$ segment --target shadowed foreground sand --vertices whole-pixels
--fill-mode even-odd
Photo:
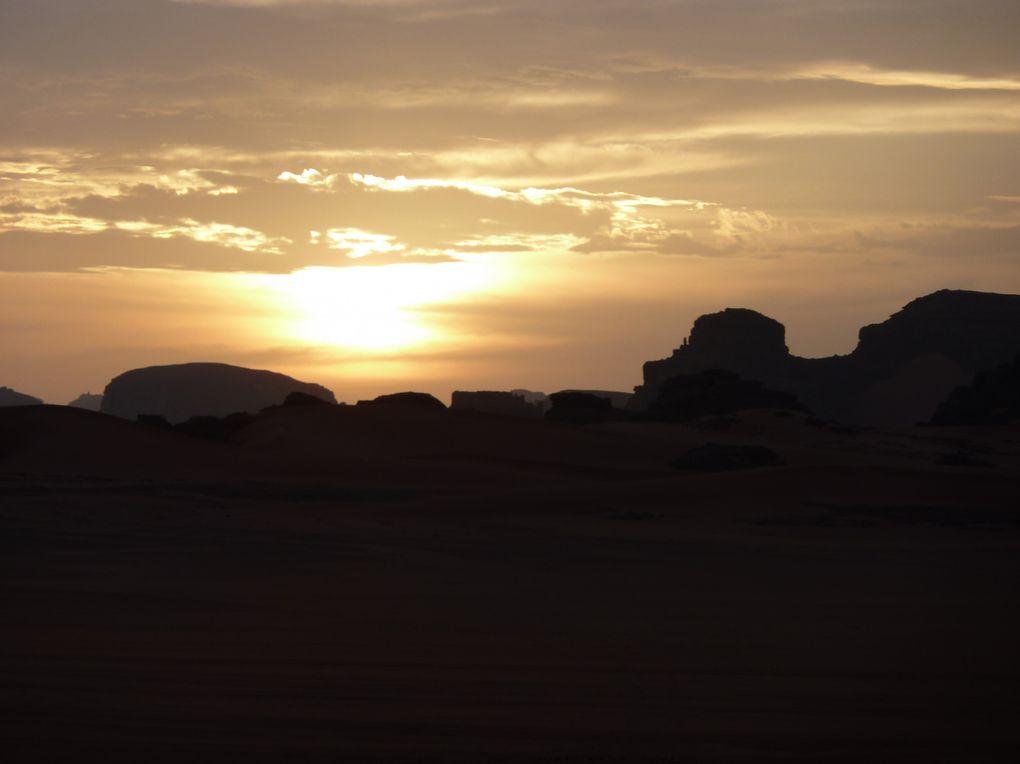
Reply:
[[[1020,431],[934,428],[853,433],[812,424],[802,416],[759,412],[687,426],[620,424],[580,427],[442,411],[394,412],[336,408],[282,409],[264,415],[231,445],[202,441],[70,408],[30,407],[0,411],[0,505],[4,649],[0,655],[0,715],[9,761],[621,761],[1003,761],[1020,742],[1017,590],[1020,583]],[[784,465],[735,473],[687,474],[667,466],[681,452],[708,441],[766,444],[780,452]]]

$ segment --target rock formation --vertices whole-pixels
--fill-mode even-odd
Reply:
[[[458,410],[467,410],[500,415],[527,418],[539,418],[543,416],[544,408],[542,404],[537,402],[533,403],[528,402],[523,395],[502,391],[454,391],[451,400],[451,409]]]
[[[971,380],[976,373],[1002,363],[1020,352],[1020,296],[944,290],[916,299],[882,323],[862,327],[857,348],[850,355],[811,359],[791,355],[785,344],[785,329],[780,323],[749,309],[731,309],[698,318],[688,339],[668,358],[644,364],[644,384],[636,388],[630,407],[639,411],[649,407],[666,379],[683,374],[694,374],[713,369],[725,369],[757,381],[775,390],[793,393],[805,405],[820,416],[861,424],[912,424],[930,419],[936,407],[954,388]]]
[[[206,416],[196,416],[173,426],[173,430],[194,437],[225,442],[230,442],[238,432],[256,420],[256,415],[244,412],[237,412],[224,417]]]
[[[250,369],[217,363],[190,363],[177,365],[150,367],[128,371],[114,378],[105,388],[101,410],[105,413],[134,420],[140,414],[160,415],[172,423],[183,422],[197,416],[221,417],[238,412],[256,413],[264,408],[282,403],[291,392],[303,392],[335,404],[333,393],[320,385],[298,381],[285,375],[269,371]]]
[[[13,406],[40,405],[44,402],[42,400],[26,394],[20,393],[8,387],[0,387],[0,406]]]
[[[978,373],[970,384],[956,389],[949,396],[936,410],[931,422],[935,425],[996,425],[1020,421],[1020,356],[1016,356],[1012,361],[989,370]]]
[[[629,392],[586,389],[567,389],[559,392],[590,394],[600,398],[608,399],[613,407],[619,409],[626,409],[628,406],[633,394]]]
[[[285,407],[329,406],[336,405],[331,402],[321,397],[304,392],[296,391],[288,394],[281,405]]]
[[[358,401],[358,406],[370,406],[383,407],[391,409],[445,410],[446,406],[432,395],[421,392],[400,392],[378,396],[374,399]]]
[[[84,393],[68,403],[67,406],[94,411],[100,411],[102,403],[103,396],[99,394],[88,393]]]
[[[745,379],[733,372],[720,369],[714,369],[693,374],[685,374],[671,377],[660,386],[658,395],[649,406],[645,414],[647,418],[662,421],[687,421],[698,417],[727,414],[743,410],[761,408],[796,410],[804,410],[794,395],[788,392],[770,390],[758,381]]]
[[[550,398],[552,406],[545,414],[546,420],[579,424],[587,424],[607,421],[616,417],[617,413],[609,399],[588,393],[563,391],[551,394]]]

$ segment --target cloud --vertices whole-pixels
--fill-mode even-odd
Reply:
[[[842,246],[845,229],[875,230],[888,214],[930,222],[949,210],[1001,223],[1002,212],[975,211],[1014,194],[1008,180],[1020,171],[1020,63],[1009,29],[1019,13],[1004,3],[946,1],[937,14],[921,14],[914,2],[811,3],[806,0],[598,3],[577,0],[330,2],[96,0],[86,11],[78,1],[13,6],[5,31],[0,96],[11,108],[0,130],[0,223],[9,229],[87,235],[114,229],[138,239],[190,240],[276,256],[271,268],[300,268],[330,257],[360,262],[497,253],[576,251],[757,256],[813,245]],[[329,231],[380,236],[391,250],[363,252],[373,243],[348,236],[330,252]],[[991,187],[979,187],[994,153],[1001,171]],[[435,34],[424,35],[407,20],[435,23]]]
[[[911,252],[925,257],[956,258],[964,262],[992,258],[1013,260],[1020,264],[1020,225],[970,225],[956,223],[901,227],[897,230],[881,229],[857,236],[859,242],[865,250],[897,250]]]
[[[595,192],[570,187],[554,188],[543,188],[529,187],[518,190],[508,190],[497,186],[454,180],[397,177],[389,179],[355,172],[349,176],[352,183],[376,190],[394,192],[407,192],[437,189],[453,189],[491,198],[537,205],[560,204],[588,211],[601,207],[632,210],[641,207],[657,207],[690,206],[702,208],[711,203],[680,199],[665,199],[628,193],[623,191]]]
[[[142,221],[121,221],[114,224],[116,228],[136,236],[148,236],[158,239],[167,239],[184,236],[202,242],[215,243],[225,247],[232,247],[248,252],[259,252],[278,255],[282,254],[281,246],[290,241],[283,238],[271,238],[259,231],[250,228],[223,223],[203,223],[187,218],[175,225],[166,225],[154,224]]]
[[[576,252],[633,252],[712,255],[730,254],[743,249],[747,239],[779,230],[782,226],[775,217],[762,210],[734,209],[699,200],[666,198],[615,191],[596,192],[571,187],[553,188],[529,187],[517,190],[463,181],[403,177],[386,178],[352,172],[350,181],[371,191],[399,194],[426,193],[438,190],[450,190],[524,206],[557,206],[575,209],[591,222],[582,235],[577,231],[536,238],[520,232],[467,240],[481,250],[488,244],[494,245],[491,251],[500,251],[498,247],[501,242],[522,251],[557,247]]]
[[[592,231],[592,237],[605,241],[652,242],[662,231],[661,239],[668,235],[661,221],[645,216],[644,209],[680,208],[700,211],[715,206],[708,202],[683,199],[669,199],[633,194],[621,191],[595,192],[571,187],[553,188],[527,187],[516,191],[490,185],[450,180],[397,177],[389,179],[360,173],[352,173],[349,178],[353,184],[363,186],[372,191],[382,191],[401,194],[439,190],[453,190],[487,198],[523,205],[538,206],[559,206],[576,209],[586,217],[596,216],[605,222]],[[585,239],[565,232],[556,240],[561,244],[570,243],[569,250],[585,251]],[[515,240],[518,246],[530,247],[519,234]]]
[[[316,169],[310,168],[306,168],[300,173],[294,173],[286,171],[282,172],[277,176],[277,180],[284,182],[291,182],[315,188],[327,188],[332,186],[336,179],[336,175],[325,175]]]
[[[394,236],[368,232],[355,228],[329,229],[325,235],[326,244],[329,248],[344,251],[347,257],[354,259],[359,259],[374,254],[389,254],[401,252],[406,249],[405,245],[396,241]],[[318,243],[321,237],[318,231],[311,231],[312,243]]]
[[[991,90],[1014,91],[1020,90],[1020,77],[983,77],[951,72],[921,71],[902,71],[883,69],[860,62],[817,63],[794,71],[790,76],[795,78],[831,80],[839,80],[886,87],[919,87],[950,90]]]
[[[559,252],[573,250],[585,242],[584,238],[570,233],[558,234],[533,234],[517,232],[482,236],[476,236],[453,242],[448,245],[452,251],[467,253]]]
[[[272,272],[286,272],[290,270],[277,254],[258,250],[250,251],[224,244],[214,238],[201,239],[184,233],[174,234],[164,231],[162,236],[138,235],[130,230],[109,228],[88,234],[53,231],[44,233],[31,230],[15,230],[0,233],[0,270],[10,272],[68,272],[115,267],[141,269],[151,268],[215,272],[259,271]]]

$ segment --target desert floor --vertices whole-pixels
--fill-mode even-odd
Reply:
[[[353,407],[277,409],[266,414],[225,445],[62,407],[0,409],[0,522],[3,649],[0,653],[0,716],[6,761],[349,761],[353,762],[1008,761],[1020,745],[1020,428],[850,431],[775,412],[754,412],[682,426],[626,423],[576,426],[439,411],[386,412]],[[721,473],[693,473],[669,468],[670,460],[705,441],[766,444],[782,455],[782,466]]]

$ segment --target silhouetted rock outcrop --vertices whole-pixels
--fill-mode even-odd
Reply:
[[[545,413],[545,418],[549,421],[567,422],[577,424],[586,424],[602,422],[615,418],[616,413],[609,399],[588,393],[564,391],[550,394],[551,408]]]
[[[771,449],[760,445],[735,445],[712,443],[707,443],[702,446],[692,449],[671,463],[674,468],[706,472],[717,472],[773,466],[781,463],[779,455]]]
[[[0,406],[13,406],[40,405],[44,402],[42,400],[26,394],[20,393],[8,387],[0,387]]]
[[[172,424],[163,416],[154,414],[140,414],[135,418],[138,423],[152,428],[170,430],[195,437],[226,442],[231,440],[236,433],[256,420],[258,416],[245,412],[235,412],[224,417],[204,416],[194,416],[183,422]]]
[[[768,408],[773,409],[804,410],[793,394],[767,389],[759,381],[744,379],[734,372],[717,369],[693,374],[681,375],[668,379],[660,386],[659,393],[647,409],[646,417],[661,421],[686,421],[703,416],[727,414],[742,410]]]
[[[173,430],[194,437],[225,442],[229,442],[237,432],[255,421],[256,415],[245,412],[235,412],[224,417],[200,416],[193,417],[184,422],[174,425]]]
[[[626,409],[633,394],[629,392],[588,389],[566,389],[559,392],[580,393],[589,394],[601,398],[608,399],[613,407],[619,409]]]
[[[978,373],[970,384],[955,389],[943,403],[938,406],[930,422],[936,425],[997,425],[1020,421],[1020,355],[1010,362],[986,371]]]
[[[334,404],[318,396],[302,392],[293,392],[288,394],[281,405],[289,407],[298,406],[330,406]]]
[[[732,371],[775,390],[793,393],[804,405],[824,417],[862,424],[911,424],[930,419],[936,407],[954,388],[971,380],[975,373],[1003,363],[1020,352],[1020,296],[944,290],[914,300],[883,323],[866,326],[860,330],[858,347],[849,355],[810,359],[790,355],[786,345],[783,325],[752,310],[731,309],[698,318],[689,338],[666,359],[644,364],[644,384],[636,388],[630,407],[639,411],[650,407],[666,379],[684,374],[694,374],[716,368]]]
[[[102,403],[103,396],[99,394],[83,393],[75,399],[69,402],[67,406],[93,411],[100,411]]]
[[[116,377],[108,384],[104,393],[101,411],[133,420],[140,414],[161,415],[172,423],[179,423],[196,416],[224,416],[237,412],[256,413],[265,408],[282,403],[291,392],[301,392],[335,403],[333,393],[318,384],[305,383],[275,372],[250,369],[217,363],[191,363],[177,365],[150,367],[129,371]]]
[[[401,392],[379,396],[374,399],[358,401],[358,406],[373,406],[394,409],[445,410],[446,406],[432,395],[420,392]]]
[[[458,410],[468,410],[499,415],[529,418],[539,418],[543,416],[544,409],[541,403],[529,403],[524,396],[515,393],[502,391],[454,391],[451,400],[451,409]]]

